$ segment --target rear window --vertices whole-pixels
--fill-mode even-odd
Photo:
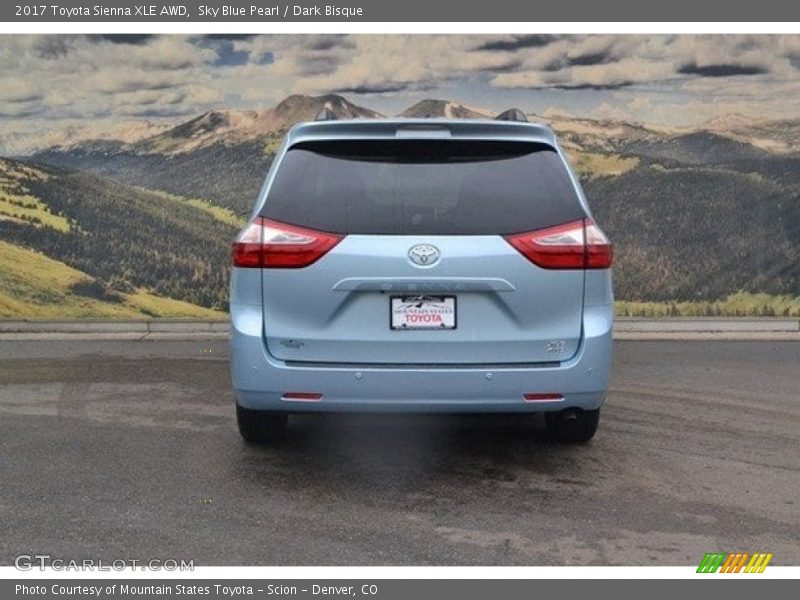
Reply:
[[[574,220],[584,216],[573,185],[557,153],[547,145],[516,142],[488,142],[441,140],[349,140],[297,144],[288,151],[278,170],[261,215],[279,221],[334,233],[348,234],[461,235],[506,234],[538,229]]]

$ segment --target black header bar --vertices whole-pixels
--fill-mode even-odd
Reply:
[[[757,2],[738,0],[673,0],[666,2],[635,0],[572,0],[546,1],[497,0],[478,2],[474,0],[342,0],[327,2],[300,0],[293,2],[263,0],[211,0],[176,3],[115,0],[13,0],[0,5],[0,22],[119,22],[142,23],[169,22],[250,22],[254,23],[303,22],[636,22],[770,22],[783,23],[800,21],[800,3],[783,0],[761,0]]]

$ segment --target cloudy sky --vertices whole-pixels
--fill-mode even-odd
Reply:
[[[94,128],[135,120],[178,121],[210,109],[270,107],[291,93],[341,93],[355,102],[390,115],[423,98],[444,98],[494,110],[513,106],[541,114],[551,110],[578,116],[614,118],[672,126],[693,125],[713,117],[736,112],[756,118],[800,117],[800,36],[590,35],[586,36],[502,35],[391,35],[123,36],[0,35],[0,152],[13,150],[14,140],[71,126]]]

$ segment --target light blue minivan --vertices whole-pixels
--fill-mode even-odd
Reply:
[[[513,109],[492,120],[424,119],[335,120],[324,110],[317,121],[298,124],[289,131],[269,171],[249,222],[234,242],[230,297],[232,374],[240,433],[248,442],[261,443],[282,435],[291,413],[349,411],[519,413],[544,412],[548,431],[560,442],[585,442],[594,436],[608,385],[612,351],[613,300],[611,270],[612,246],[594,220],[580,186],[550,128],[528,122],[520,111]]]

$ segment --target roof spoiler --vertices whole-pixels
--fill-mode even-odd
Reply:
[[[529,122],[526,116],[519,108],[511,108],[502,112],[495,117],[495,120],[506,121],[525,122]]]
[[[315,117],[314,121],[332,121],[337,120],[337,116],[331,110],[326,107],[322,107],[318,112]]]

